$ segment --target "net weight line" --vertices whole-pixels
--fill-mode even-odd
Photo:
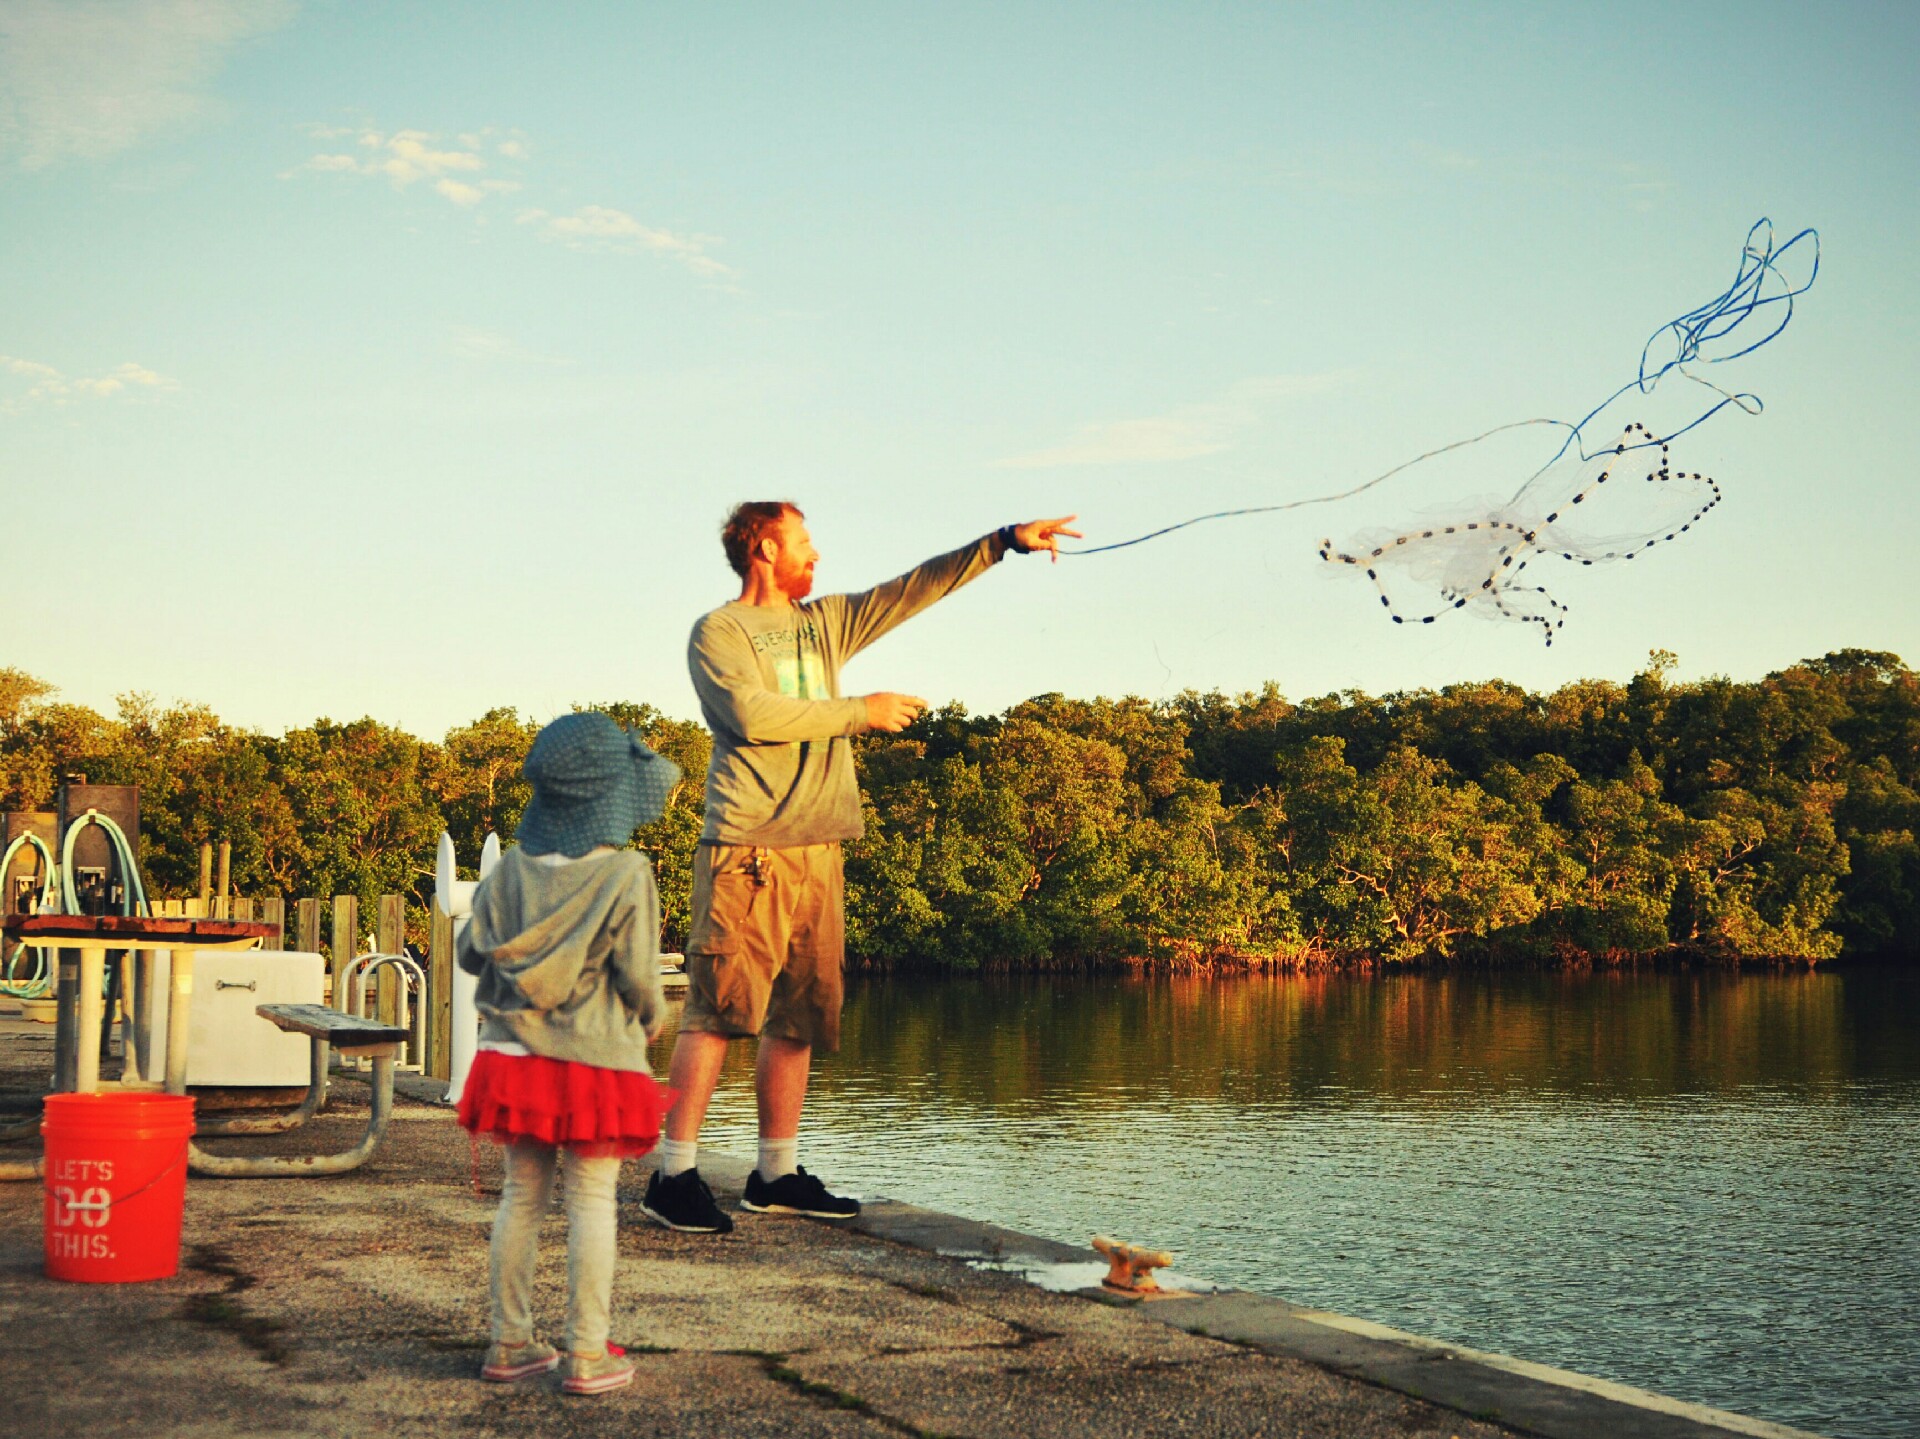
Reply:
[[[1433,527],[1400,535],[1359,555],[1334,550],[1332,540],[1323,540],[1319,553],[1323,561],[1363,568],[1394,624],[1430,624],[1449,611],[1484,599],[1501,617],[1539,625],[1549,647],[1569,611],[1541,585],[1517,586],[1515,582],[1536,554],[1551,554],[1584,566],[1633,558],[1658,544],[1672,541],[1693,528],[1724,496],[1717,481],[1698,472],[1684,473],[1671,469],[1670,445],[1653,439],[1644,425],[1630,424],[1615,446],[1613,464],[1537,524],[1501,517]],[[1561,520],[1564,512],[1597,495],[1630,452],[1658,444],[1658,465],[1642,477],[1649,484],[1690,483],[1704,487],[1707,497],[1684,522],[1614,549],[1590,550],[1564,534],[1557,535],[1549,529]],[[1487,573],[1472,590],[1442,583],[1443,607],[1427,615],[1405,616],[1396,609],[1379,572],[1380,561],[1402,549],[1469,533],[1500,538]],[[1518,596],[1536,596],[1547,612],[1525,609],[1513,599]]]

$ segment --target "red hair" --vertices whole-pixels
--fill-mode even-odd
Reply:
[[[748,575],[753,557],[761,541],[770,535],[787,515],[805,518],[798,507],[787,501],[742,502],[731,512],[722,528],[722,543],[730,568],[743,579]]]

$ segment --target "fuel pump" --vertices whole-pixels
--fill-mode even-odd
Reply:
[[[0,876],[6,877],[5,909],[9,914],[33,914],[58,912],[58,871],[52,847],[33,828],[25,828],[16,836],[10,837],[0,858]],[[0,992],[21,999],[46,999],[53,985],[46,948],[19,943],[0,966]],[[16,856],[23,857],[24,863],[16,867]]]
[[[60,907],[65,914],[134,915],[146,913],[147,905],[137,861],[139,834],[139,788],[88,784],[84,775],[73,775],[61,784],[55,808],[59,835]],[[123,964],[108,964],[102,1026],[98,1037],[70,1033],[66,1016],[78,1015],[79,951],[61,949],[58,976],[61,1021],[55,1035],[55,1073],[62,1076],[70,1073],[81,1043],[96,1043],[104,1055],[110,1039],[114,1001],[121,997]]]

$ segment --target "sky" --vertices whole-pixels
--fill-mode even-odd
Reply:
[[[1534,689],[1632,675],[1656,648],[1678,654],[1678,677],[1759,675],[1846,646],[1920,657],[1920,506],[1915,506],[1920,10],[1904,4],[1484,5],[349,4],[343,0],[5,0],[0,9],[0,466],[7,589],[0,658],[105,711],[122,692],[208,705],[229,723],[268,730],[368,714],[431,738],[505,704],[538,721],[584,702],[631,699],[696,718],[684,647],[693,621],[737,592],[717,532],[736,500],[785,497],[807,511],[823,590],[862,589],[1010,521],[1075,513],[1092,546],[1202,514],[1339,493],[1434,448],[1520,419],[1577,418],[1632,377],[1649,334],[1728,284],[1753,221],[1820,232],[1821,274],[1780,339],[1716,378],[1764,399],[1764,413],[1724,412],[1676,445],[1677,465],[1715,478],[1725,498],[1695,530],[1625,565],[1533,564],[1567,615],[1550,649],[1534,627],[1451,613],[1433,625],[1393,626],[1365,578],[1316,551],[1509,496],[1543,456],[1540,430],[1402,473],[1358,500],[1207,523],[1109,554],[1009,561],[851,662],[845,691],[894,690],[992,713],[1037,693],[1168,698],[1187,690],[1383,693],[1501,677]]]

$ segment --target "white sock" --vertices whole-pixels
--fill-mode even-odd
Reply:
[[[796,1173],[798,1138],[770,1139],[763,1136],[759,1139],[757,1169],[762,1182],[771,1182],[787,1175]]]
[[[663,1136],[656,1145],[659,1172],[667,1178],[696,1167],[698,1140],[674,1141]]]

